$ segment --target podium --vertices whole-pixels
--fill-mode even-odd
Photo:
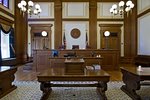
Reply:
[[[65,74],[74,74],[72,75],[76,74],[74,75],[79,74],[84,74],[84,59],[80,58],[70,58],[68,59],[69,58],[65,59],[64,64],[65,62]]]

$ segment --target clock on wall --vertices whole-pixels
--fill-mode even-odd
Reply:
[[[75,28],[73,29],[72,29],[70,34],[71,34],[72,37],[76,39],[79,38],[81,33],[79,29]]]

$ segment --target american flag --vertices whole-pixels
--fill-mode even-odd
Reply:
[[[86,34],[86,49],[88,46],[88,40],[87,31]]]
[[[63,38],[64,49],[66,49],[66,41],[65,32]]]

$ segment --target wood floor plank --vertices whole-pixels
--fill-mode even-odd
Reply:
[[[32,70],[24,70],[23,66],[24,68],[24,65],[20,65],[22,66],[18,66],[18,69],[16,73],[15,74],[15,80],[18,81],[33,81],[37,80],[37,76],[39,73]],[[110,81],[122,81],[122,74],[120,70],[116,71],[105,71],[110,74]],[[123,67],[137,67],[135,65],[131,64],[121,64],[118,66]]]

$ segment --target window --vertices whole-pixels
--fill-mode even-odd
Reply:
[[[0,60],[10,58],[14,58],[15,57],[15,53],[14,44],[15,43],[14,40],[14,30],[11,26],[3,25],[3,27],[0,23]]]
[[[0,0],[0,3],[4,6],[8,8],[9,8],[9,0]]]
[[[6,34],[2,32],[4,31],[1,31],[1,53],[2,59],[6,58],[10,58],[10,47],[9,44],[10,46],[9,39],[9,34],[11,33]]]
[[[0,4],[2,4],[2,0],[0,0]]]

